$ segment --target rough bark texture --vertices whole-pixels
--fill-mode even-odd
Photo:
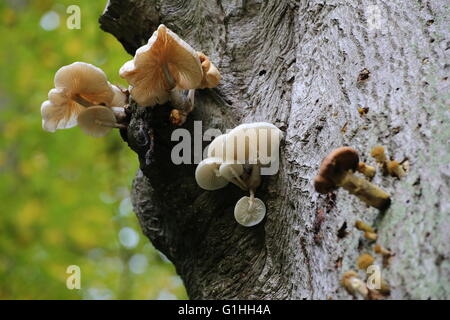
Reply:
[[[382,275],[392,286],[391,298],[450,299],[450,180],[449,75],[450,69],[449,4],[447,0],[376,1],[336,0],[327,1],[197,0],[111,0],[100,21],[102,28],[116,36],[130,54],[146,42],[159,23],[163,23],[197,49],[206,53],[221,71],[223,78],[217,89],[197,91],[195,110],[184,127],[192,129],[194,120],[203,120],[203,129],[216,128],[223,130],[244,122],[265,121],[272,122],[285,132],[285,141],[281,148],[281,169],[277,176],[266,177],[256,195],[267,204],[268,216],[258,227],[245,228],[238,225],[233,218],[234,204],[245,194],[233,186],[214,192],[202,191],[194,181],[195,165],[173,165],[170,159],[172,127],[167,122],[170,107],[138,108],[134,106],[128,131],[124,133],[131,148],[138,154],[141,168],[133,184],[133,204],[143,230],[156,247],[171,259],[185,283],[189,295],[192,299],[231,298],[269,299],[346,299],[351,297],[338,285],[341,274],[355,266],[355,260],[362,252],[371,252],[372,246],[353,225],[356,220],[362,220],[378,228],[378,243],[396,253],[389,266],[382,269]],[[385,146],[389,157],[410,163],[408,175],[401,180],[377,174],[373,181],[392,195],[392,206],[382,214],[341,189],[334,196],[323,196],[314,192],[311,182],[323,157],[335,147],[348,145],[357,149],[364,160],[373,165],[369,149],[378,144]],[[381,13],[381,28],[368,29],[367,16],[369,5],[377,5]],[[358,107],[370,109],[366,115],[359,115]],[[371,73],[364,78],[364,68]]]

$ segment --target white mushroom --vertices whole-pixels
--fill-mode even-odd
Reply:
[[[101,106],[94,106],[86,109],[78,115],[78,124],[81,130],[87,134],[96,137],[101,137],[105,135],[113,128],[124,128],[125,126],[117,123],[112,109],[107,107]]]
[[[253,202],[250,201],[250,198],[245,196],[240,199],[236,204],[234,211],[234,215],[237,222],[242,225],[246,227],[250,227],[258,224],[264,219],[266,212],[266,208],[264,203],[258,198],[254,198]]]
[[[220,165],[222,164],[223,160],[219,158],[208,158],[201,161],[198,165],[195,172],[195,178],[199,186],[204,189],[210,191],[220,189],[226,186],[229,182],[225,178],[220,176],[219,169]]]
[[[245,182],[241,179],[242,174],[243,176],[244,170],[243,165],[241,164],[226,162],[227,163],[222,163],[219,168],[219,174],[227,180],[240,188],[244,190],[247,190],[247,186]]]

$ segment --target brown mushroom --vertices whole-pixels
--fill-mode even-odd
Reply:
[[[353,174],[357,168],[359,161],[358,153],[355,149],[348,147],[341,147],[332,151],[322,162],[318,176],[315,177],[314,182],[315,190],[320,193],[327,193],[332,191],[339,187],[342,187],[359,198],[367,204],[381,210],[386,209],[390,204],[390,198],[388,194],[368,181]]]

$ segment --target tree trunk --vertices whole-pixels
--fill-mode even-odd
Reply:
[[[234,220],[233,209],[237,200],[245,194],[233,185],[214,192],[204,191],[197,186],[194,176],[195,164],[174,165],[171,160],[171,133],[175,128],[168,123],[170,107],[139,108],[132,104],[130,126],[122,135],[139,157],[140,169],[133,183],[132,198],[135,211],[145,234],[175,265],[192,299],[347,299],[352,297],[338,284],[343,272],[355,268],[355,260],[361,253],[371,252],[380,266],[382,258],[372,252],[373,244],[353,227],[356,220],[362,220],[378,229],[378,243],[395,253],[388,266],[382,267],[382,275],[392,286],[391,299],[450,299],[450,229],[449,88],[450,54],[449,9],[448,0],[416,1],[315,0],[305,1],[221,0],[111,0],[100,20],[102,29],[113,34],[131,55],[145,43],[159,24],[163,23],[199,51],[203,51],[221,71],[222,79],[217,89],[197,90],[195,108],[184,127],[193,132],[194,121],[202,121],[203,130],[214,127],[224,131],[241,123],[260,121],[272,122],[284,132],[279,174],[265,177],[256,195],[267,205],[267,217],[260,225],[250,228],[241,227]],[[374,165],[369,151],[377,144],[385,146],[388,156],[409,165],[407,176],[401,180],[381,175],[379,170],[373,181],[391,195],[392,203],[389,209],[381,213],[343,190],[324,196],[315,192],[311,183],[323,158],[334,148],[348,144],[358,150],[362,159]]]

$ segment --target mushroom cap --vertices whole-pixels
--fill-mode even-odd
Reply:
[[[339,176],[340,174],[349,170],[353,171],[357,169],[359,161],[359,157],[357,151],[350,147],[341,147],[334,150],[329,154],[325,157],[321,164],[318,175],[314,180],[314,185],[317,192],[322,193],[326,193],[331,191],[335,188],[335,184],[333,181],[334,178]]]
[[[235,174],[239,177],[243,175],[244,171],[243,165],[242,164],[226,162],[220,165],[219,170],[220,175],[229,181],[235,178]]]
[[[208,157],[216,157],[220,158],[225,159],[226,148],[225,143],[227,135],[223,134],[218,136],[209,144],[207,153]]]
[[[220,73],[213,63],[212,64],[207,56],[201,52],[197,52],[198,56],[200,60],[203,72],[203,76],[200,88],[212,88],[216,87],[219,83],[221,79],[221,77]]]
[[[198,185],[203,189],[210,191],[220,189],[226,186],[229,182],[225,178],[221,177],[218,173],[219,168],[223,161],[222,159],[218,158],[206,158],[200,162],[197,166],[195,173],[195,178]]]
[[[96,137],[100,137],[104,136],[111,131],[111,127],[101,125],[98,121],[107,123],[112,124],[116,123],[116,119],[113,112],[110,108],[103,106],[93,106],[86,109],[78,115],[78,125],[83,132],[91,136]]]
[[[264,202],[258,198],[254,198],[253,208],[249,210],[250,201],[250,197],[244,196],[236,204],[234,210],[234,216],[237,222],[241,225],[247,227],[251,227],[256,225],[260,223],[264,219],[266,212],[266,208]]]
[[[76,105],[70,108],[65,108],[55,104],[48,100],[47,100],[42,103],[41,108],[42,124],[42,128],[46,131],[50,132],[54,132],[58,129],[62,129],[71,128],[77,125],[77,120],[78,114],[86,108]]]
[[[255,164],[259,162],[262,153],[269,157],[276,156],[271,154],[272,147],[278,148],[282,137],[282,133],[277,127],[270,123],[264,122],[257,122],[255,123],[241,124],[229,132],[227,135],[225,143],[226,147],[226,157],[227,161],[236,160],[240,163],[246,163]],[[264,132],[266,132],[266,141],[262,141]],[[266,152],[263,153],[263,146],[267,148]]]
[[[175,82],[177,89],[186,90],[199,88],[203,77],[203,73],[200,61],[195,50],[168,28],[161,24],[149,39],[148,43],[137,50],[134,59],[125,63],[119,71],[120,76],[126,79],[132,87],[130,91],[132,98],[141,106],[152,106],[167,102],[168,98],[168,90],[172,89],[169,84],[164,73],[163,65],[166,65],[169,72]]]
[[[114,93],[110,84],[107,80],[106,74],[99,68],[91,64],[80,62],[75,62],[69,65],[61,67],[56,73],[54,78],[55,88],[62,89],[67,98],[72,100],[77,95],[94,105],[110,105],[114,97]]]
[[[366,270],[369,266],[373,264],[375,260],[374,257],[367,253],[364,253],[357,258],[357,264],[358,268],[362,270]]]

